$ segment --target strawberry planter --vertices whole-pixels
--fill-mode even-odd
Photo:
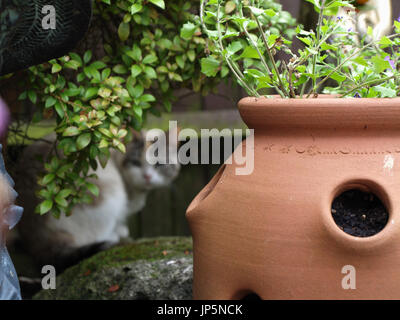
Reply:
[[[400,197],[400,98],[388,99],[339,99],[326,96],[318,99],[245,98],[239,102],[239,109],[243,119],[248,126],[255,129],[254,171],[251,175],[239,176],[235,174],[236,165],[223,165],[217,174],[192,202],[186,213],[194,238],[194,298],[199,299],[241,299],[253,293],[264,299],[398,299],[400,295],[400,277],[397,266],[400,262],[400,219],[399,215]],[[337,203],[333,205],[333,201],[350,190],[366,193],[366,198],[361,197],[359,202],[381,203],[382,208],[362,207],[353,214],[366,220],[366,224],[349,222],[350,226],[340,226]],[[346,289],[343,284],[345,266],[354,266],[356,289]],[[376,231],[359,235],[350,234],[346,228],[367,228],[377,221],[382,224]]]

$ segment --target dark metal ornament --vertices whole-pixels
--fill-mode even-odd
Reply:
[[[81,40],[87,31],[89,26],[92,14],[92,0],[0,0],[0,76],[10,73],[60,57],[66,54],[75,47],[77,43]],[[56,14],[56,29],[43,29],[42,22],[46,15],[42,11],[43,7],[47,5],[55,6]]]

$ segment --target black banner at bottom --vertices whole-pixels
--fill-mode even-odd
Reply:
[[[400,301],[18,301],[8,302],[4,301],[0,303],[0,309],[4,315],[8,311],[15,317],[18,313],[43,315],[45,319],[53,313],[67,317],[71,316],[80,318],[83,314],[90,315],[89,319],[93,319],[98,316],[102,318],[116,319],[122,317],[130,320],[187,319],[230,319],[234,320],[249,319],[262,319],[288,317],[305,315],[312,318],[316,317],[320,318],[331,317],[358,319],[365,315],[371,316],[374,311],[378,311],[381,318],[385,312],[398,312],[400,305]]]

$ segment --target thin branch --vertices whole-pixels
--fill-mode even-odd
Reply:
[[[323,15],[325,7],[326,0],[322,0],[318,22],[317,27],[317,33],[316,40],[317,38],[317,43],[321,43],[320,39],[321,35],[321,28],[323,19]],[[320,52],[320,48],[318,45],[317,50],[317,54],[316,54],[313,56],[312,73],[314,77],[313,78],[313,86],[312,91],[315,95],[316,91],[315,89],[316,85],[316,80],[315,75],[317,60],[318,55],[319,57]]]
[[[282,61],[282,69],[283,69],[287,72],[288,76],[289,89],[290,93],[290,97],[292,98],[296,98],[296,96],[293,85],[293,81],[292,77],[293,75],[293,71],[292,67],[288,67],[285,61],[283,59]]]
[[[380,79],[376,79],[365,82],[360,84],[348,91],[341,95],[341,99],[342,98],[350,94],[359,89],[367,86],[374,85],[374,86],[385,82],[389,80],[398,78],[400,76],[396,75],[392,75],[392,76]]]
[[[289,97],[290,96],[285,87],[284,86],[277,67],[274,56],[273,56],[271,48],[269,48],[268,42],[265,36],[264,31],[257,17],[254,15],[256,21],[259,29],[262,36],[263,41],[266,48],[267,53],[275,71],[282,90],[287,97]]]

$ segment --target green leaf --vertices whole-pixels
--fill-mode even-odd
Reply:
[[[29,90],[28,93],[28,97],[30,101],[34,104],[36,104],[37,100],[37,95],[35,91],[31,90]]]
[[[141,85],[139,84],[137,85],[130,90],[130,94],[131,94],[133,98],[138,98],[142,95],[144,91],[144,87]]]
[[[91,60],[92,56],[92,52],[89,50],[85,52],[83,59],[86,64]]]
[[[382,98],[393,98],[397,96],[397,94],[396,90],[382,86],[375,86],[374,89],[375,91],[380,93]]]
[[[225,5],[225,13],[228,14],[232,13],[236,8],[236,5],[234,1],[227,1]]]
[[[363,66],[368,66],[368,64],[366,60],[362,57],[357,57],[353,59],[354,62]]]
[[[81,65],[78,61],[72,60],[71,60],[67,62],[63,65],[67,68],[74,69],[72,70],[77,70]]]
[[[125,74],[129,71],[128,70],[125,66],[121,64],[118,64],[113,67],[113,71],[118,74]]]
[[[103,80],[104,80],[109,77],[111,73],[111,69],[109,68],[107,68],[103,70],[101,75]]]
[[[112,138],[113,137],[111,133],[108,129],[104,128],[99,128],[98,130],[104,135],[109,138]]]
[[[324,50],[328,50],[337,51],[338,49],[338,48],[325,42],[321,44],[321,49]]]
[[[396,20],[395,19],[394,23],[397,33],[399,33],[400,29],[400,22]]]
[[[391,41],[388,37],[384,36],[380,39],[379,44],[382,45],[385,49],[385,47],[393,45],[392,39]]]
[[[390,63],[382,58],[382,57],[379,56],[375,56],[371,58],[372,63],[373,61],[375,72],[379,74],[380,73],[387,69],[391,68],[391,67]]]
[[[97,197],[99,196],[99,191],[100,193],[98,186],[92,183],[87,183],[86,185],[88,189],[93,195]]]
[[[108,143],[105,139],[101,139],[100,143],[98,147],[99,149],[103,148],[107,148],[108,147]]]
[[[190,50],[187,52],[187,56],[192,63],[195,59],[196,57],[195,51],[194,50]]]
[[[171,40],[164,38],[162,39],[160,39],[157,43],[157,45],[163,49],[169,49],[171,48],[173,44]]]
[[[182,69],[184,69],[185,63],[183,57],[184,56],[176,56],[175,60],[176,60],[177,65]]]
[[[68,127],[63,133],[63,136],[75,136],[79,134],[80,132],[78,128],[74,126],[70,126],[72,127]]]
[[[252,76],[253,77],[258,78],[265,77],[265,74],[260,71],[256,69],[249,69],[245,71],[245,74],[248,74]]]
[[[163,9],[165,9],[165,5],[164,0],[150,0],[148,1],[159,7]]]
[[[330,1],[332,2],[328,4],[326,8],[329,9],[337,8],[340,7],[352,5],[348,2],[350,1],[340,1],[334,0],[336,1]]]
[[[22,92],[18,98],[18,100],[22,100],[26,99],[28,94],[27,91],[23,91],[25,92]]]
[[[131,15],[133,15],[141,11],[143,7],[142,6],[141,4],[137,3],[135,4],[133,4],[130,9],[131,13]]]
[[[68,207],[68,203],[64,197],[62,197],[59,193],[55,198],[55,202],[59,205],[64,208]]]
[[[69,56],[71,57],[72,61],[76,62],[78,65],[78,67],[81,67],[83,63],[82,59],[81,58],[78,54],[74,53],[70,53]]]
[[[57,101],[55,105],[55,109],[59,117],[62,119],[64,118],[65,114],[62,104],[58,101]]]
[[[340,74],[336,72],[334,73],[331,75],[330,74],[330,78],[331,78],[339,83],[344,82],[342,81],[346,80],[346,77],[342,75],[340,75]]]
[[[107,98],[111,96],[112,92],[109,88],[102,88],[98,91],[98,95],[103,98]]]
[[[51,96],[46,99],[45,108],[47,108],[51,107],[55,105],[57,101],[54,97]]]
[[[367,30],[367,34],[368,36],[372,36],[373,34],[373,30],[371,26],[368,26]]]
[[[91,137],[92,138],[90,133],[85,133],[81,135],[80,135],[77,140],[76,145],[77,143],[77,149],[80,150],[81,150],[88,146],[91,141]]]
[[[272,9],[268,9],[264,11],[265,14],[271,17],[274,17],[277,13]]]
[[[100,61],[96,61],[94,62],[89,66],[97,70],[100,69],[102,69],[106,67],[106,64],[104,62]]]
[[[180,82],[183,82],[183,78],[181,77],[182,76],[176,73],[173,73],[172,77],[172,81],[173,80]]]
[[[219,61],[211,57],[206,57],[208,58],[202,58],[201,61],[201,70],[206,76],[211,77],[215,77],[219,71],[220,63]]]
[[[233,55],[242,49],[243,47],[240,41],[236,41],[231,43],[230,43],[228,47],[227,48],[227,53],[228,57],[232,56]]]
[[[172,110],[172,103],[169,101],[164,101],[164,105],[165,109],[167,112],[171,112]]]
[[[40,204],[39,211],[40,215],[44,215],[45,214],[51,210],[53,206],[53,201],[51,200],[45,200]]]
[[[42,184],[45,185],[46,185],[52,182],[55,178],[55,174],[51,173],[46,175],[45,175],[42,181]]]
[[[320,10],[319,11],[320,7],[320,1],[318,0],[306,0],[306,1],[311,3],[313,4],[316,11],[319,12]]]
[[[156,79],[157,77],[157,75],[155,71],[152,67],[147,66],[146,68],[145,66],[145,70],[144,70],[147,76],[151,79]]]
[[[247,46],[242,53],[240,57],[241,58],[258,59],[260,59],[260,55],[259,57],[257,50],[255,48],[248,46]]]
[[[126,148],[124,144],[119,141],[115,139],[114,138],[114,143],[119,151],[122,153],[126,153]]]
[[[130,32],[130,25],[127,23],[122,22],[119,26],[118,31],[119,38],[123,41],[125,41],[129,38]]]
[[[134,113],[137,118],[138,119],[140,120],[142,118],[143,112],[142,108],[139,107],[141,106],[135,105],[133,111],[134,109]]]
[[[180,35],[183,39],[188,40],[190,40],[193,36],[197,28],[193,23],[189,22],[185,24],[184,24],[182,28],[181,27]]]
[[[87,89],[85,93],[84,98],[88,100],[92,98],[97,95],[99,89],[97,88],[90,88],[88,89]]]
[[[150,54],[148,55],[144,58],[142,62],[145,64],[152,64],[156,62],[157,62],[158,59],[157,56]]]
[[[129,50],[124,53],[127,55],[137,62],[140,62],[138,61],[142,60],[142,52],[138,45],[136,44],[134,44],[132,50]]]
[[[310,46],[312,42],[312,41],[311,39],[307,37],[308,38],[302,37],[297,37],[297,38],[308,46]]]
[[[250,6],[248,7],[254,15],[258,16],[264,13],[264,10],[253,6]]]
[[[142,102],[152,102],[156,101],[155,97],[153,95],[149,94],[146,94],[142,96],[140,100]]]
[[[54,73],[52,74],[57,73],[62,70],[62,69],[61,65],[57,64],[53,64],[52,69],[52,73]]]

